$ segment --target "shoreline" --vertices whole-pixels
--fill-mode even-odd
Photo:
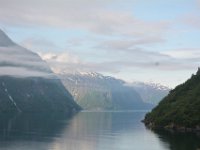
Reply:
[[[155,125],[156,124],[152,122],[148,122],[144,120],[140,121],[143,122],[146,127],[153,130],[158,129],[166,130],[170,131],[179,132],[191,133],[189,132],[194,133],[200,133],[200,125],[196,125],[195,127],[190,127],[178,125],[174,123],[171,123],[165,126],[161,126]]]

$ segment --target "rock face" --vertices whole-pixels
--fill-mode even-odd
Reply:
[[[74,101],[71,95],[64,87],[60,81],[53,73],[46,63],[36,54],[14,43],[4,32],[0,30],[0,112],[36,112],[40,112],[44,111],[47,112],[58,111],[67,112],[79,110],[80,108]]]
[[[78,73],[71,74],[67,74],[65,73],[58,75],[63,83],[64,85],[74,97],[76,102],[83,108],[89,110],[129,110],[148,109],[152,108],[152,104],[147,104],[143,102],[139,94],[132,87],[126,86],[124,81],[111,77],[100,75],[102,74],[91,72],[76,72]]]
[[[154,108],[151,112],[146,115],[144,121],[146,125],[155,128],[159,127],[163,128],[188,131],[199,131],[200,121],[200,68],[196,74],[197,75],[192,75],[192,77],[184,83],[176,87],[174,90],[170,91],[169,95],[167,96],[160,102],[158,106]]]

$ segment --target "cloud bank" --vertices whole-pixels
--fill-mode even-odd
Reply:
[[[79,57],[68,53],[40,53],[40,55],[51,67],[56,73],[69,72],[83,71],[96,72],[101,72],[118,73],[125,69],[136,68],[141,68],[147,70],[173,71],[182,70],[187,70],[196,67],[198,67],[198,63],[200,62],[200,55],[195,57],[197,59],[192,59],[193,57],[189,58],[181,57],[176,57],[176,53],[180,56],[179,53],[183,53],[184,55],[184,51],[178,50],[174,50],[171,52],[169,51],[165,53],[149,52],[141,50],[132,50],[132,51],[129,55],[126,60],[122,60],[118,59],[114,61],[97,62],[89,62],[81,60]],[[199,54],[199,50],[194,50],[197,51]],[[123,57],[122,54],[121,57]]]
[[[4,47],[0,47],[0,75],[18,76],[25,77],[35,77],[33,76],[42,77],[49,77],[53,75],[50,69],[46,63],[47,62],[42,61],[42,60],[38,55],[19,46],[15,45],[15,46]]]
[[[199,11],[200,6],[199,0],[181,2],[181,8],[179,0],[162,1],[156,0],[151,2],[135,0],[41,0],[14,0],[0,0],[0,25],[6,28],[17,39],[19,43],[29,49],[40,52],[40,56],[50,65],[53,70],[57,72],[68,71],[92,71],[104,73],[109,73],[115,76],[120,74],[123,79],[131,78],[144,81],[148,80],[152,78],[157,81],[164,83],[168,82],[173,85],[183,82],[198,67],[200,58],[199,55],[199,49],[200,45],[198,41],[200,28]],[[21,65],[26,69],[30,69],[30,65],[32,71],[34,67],[44,70],[42,64],[38,63],[35,59],[27,56],[16,56],[16,58],[10,57],[10,60],[5,60],[1,58],[3,65],[7,63],[7,67],[11,67],[9,62],[12,58],[12,67],[15,67],[13,64]],[[22,60],[25,60],[27,64],[23,64]],[[169,80],[175,78],[176,82]],[[9,55],[3,54],[6,58]]]
[[[93,1],[87,0],[74,0],[76,1],[66,0],[68,1],[60,0],[55,1],[53,0],[44,0],[42,1],[38,0],[30,1],[22,0],[18,0],[14,1],[10,0],[5,1],[1,0],[0,3],[1,3],[0,8],[2,13],[0,13],[0,19],[3,24],[21,26],[48,26],[61,28],[68,29],[76,29],[88,31],[96,34],[114,36],[118,35],[123,36],[136,36],[141,38],[147,35],[150,37],[160,37],[169,27],[169,22],[165,21],[145,21],[138,18],[134,16],[129,12],[112,9],[108,9],[117,1],[101,1],[97,0]],[[124,2],[119,0],[118,0],[118,2]]]

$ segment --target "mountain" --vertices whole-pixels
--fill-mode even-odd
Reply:
[[[192,77],[184,83],[176,87],[174,90],[170,91],[169,95],[164,98],[159,104],[157,107],[156,107],[149,113],[145,116],[144,123],[148,126],[155,128],[159,127],[163,128],[167,128],[181,130],[190,130],[188,131],[195,130],[199,130],[200,132],[200,70],[199,68],[196,74],[197,75],[192,75]]]
[[[82,108],[90,110],[119,110],[148,109],[152,108],[152,105],[144,103],[141,98],[140,96],[132,87],[126,86],[124,81],[107,76],[103,76],[102,74],[91,72],[75,72],[77,73],[70,74],[62,73],[58,75],[66,88],[70,91],[70,93],[74,96],[75,100]]]
[[[69,112],[79,110],[80,108],[74,101],[71,95],[65,88],[59,79],[55,75],[48,66],[46,62],[41,59],[37,54],[30,51],[14,43],[4,32],[0,30],[0,112],[39,112],[46,111],[50,112],[55,111],[63,111]]]
[[[140,95],[142,99],[145,103],[149,103],[155,105],[156,105],[169,93],[170,89],[167,87],[159,84],[151,83],[138,82],[134,82],[134,83],[127,84],[130,86],[134,88]]]

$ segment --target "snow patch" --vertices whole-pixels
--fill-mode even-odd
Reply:
[[[23,112],[21,110],[17,105],[17,104],[9,93],[7,88],[6,87],[4,82],[2,82],[2,84],[4,88],[4,90],[8,96],[9,99],[16,108],[18,111],[19,112]]]

